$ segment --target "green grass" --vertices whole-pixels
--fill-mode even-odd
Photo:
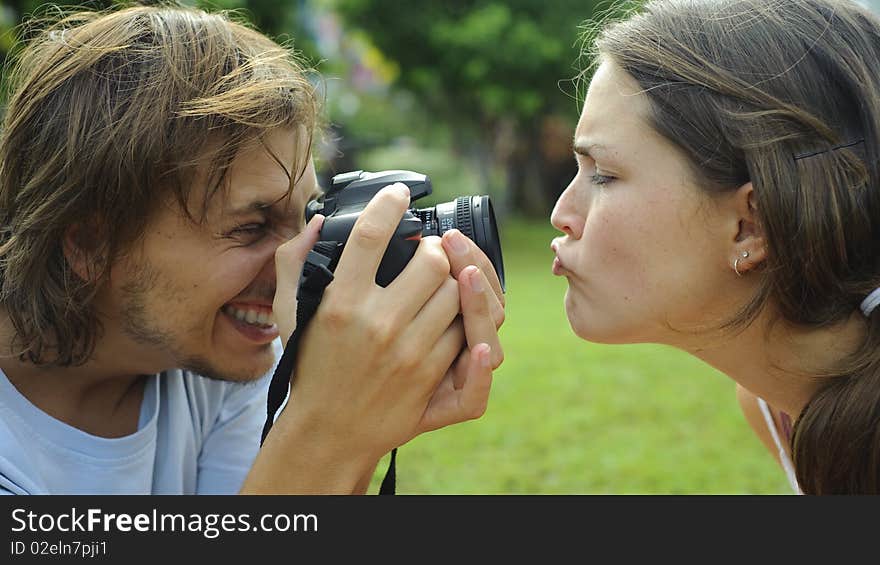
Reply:
[[[600,345],[587,343],[573,335],[562,307],[567,281],[551,276],[549,242],[555,233],[548,224],[510,220],[501,226],[507,284],[507,321],[500,331],[506,359],[495,374],[488,411],[481,419],[445,428],[416,438],[398,451],[397,491],[402,494],[684,494],[791,493],[782,472],[745,423],[735,399],[734,383],[711,367],[675,349],[653,345]],[[379,465],[370,493],[376,491],[387,467],[387,456]]]

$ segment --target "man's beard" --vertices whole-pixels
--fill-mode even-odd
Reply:
[[[171,331],[162,328],[154,321],[150,319],[147,313],[147,298],[150,290],[158,287],[160,276],[149,264],[140,266],[132,280],[122,286],[123,304],[121,310],[122,328],[124,333],[137,343],[165,351],[176,361],[176,368],[184,369],[209,379],[222,381],[243,382],[253,381],[258,375],[228,373],[216,368],[205,356],[188,354],[177,345],[182,341]]]

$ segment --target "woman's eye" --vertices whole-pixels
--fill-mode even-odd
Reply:
[[[591,176],[591,182],[596,185],[604,185],[609,183],[615,179],[615,177],[607,176],[601,174],[597,172]]]

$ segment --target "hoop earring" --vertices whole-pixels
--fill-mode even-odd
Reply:
[[[735,259],[733,267],[735,272],[737,276],[742,276],[742,272],[741,274],[738,269],[738,264],[741,259],[744,259],[749,257],[749,253],[748,251],[744,251],[740,254],[742,255],[736,259]]]

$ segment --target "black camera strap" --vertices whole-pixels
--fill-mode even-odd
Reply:
[[[334,278],[333,271],[341,253],[342,246],[339,242],[319,241],[309,253],[306,259],[297,293],[297,321],[296,328],[287,343],[273,375],[268,389],[267,418],[263,428],[260,444],[264,442],[273,424],[277,413],[287,397],[298,352],[300,340],[308,324],[317,310],[326,287]],[[379,490],[380,495],[395,495],[396,471],[395,466],[397,448],[391,450],[391,457],[388,469]]]

